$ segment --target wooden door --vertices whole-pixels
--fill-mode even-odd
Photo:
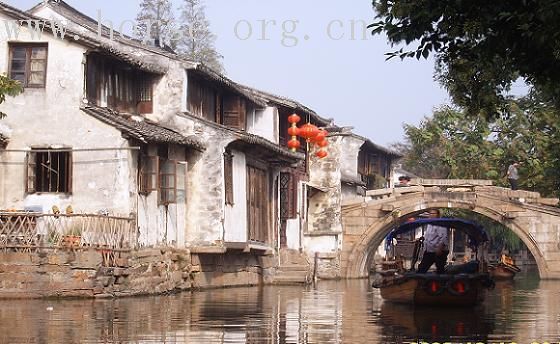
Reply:
[[[252,166],[247,166],[247,209],[248,231],[248,238],[252,241],[256,241],[264,243],[268,243],[269,205],[270,197],[268,185],[268,174],[266,170]]]

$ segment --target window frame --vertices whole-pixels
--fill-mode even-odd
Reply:
[[[25,194],[72,194],[73,174],[73,159],[71,149],[66,150],[42,148],[33,148],[32,150],[27,152],[25,159]],[[63,167],[59,165],[57,171],[54,173],[60,174],[61,169],[65,172],[63,175],[65,180],[57,182],[57,190],[51,190],[53,185],[50,179],[51,174],[44,171],[47,169],[54,170],[51,166],[43,167],[39,166],[39,162],[41,157],[46,154],[48,162],[50,158],[50,154],[54,154],[65,155]],[[46,181],[46,189],[42,181]],[[61,184],[66,187],[60,187]],[[63,189],[62,191],[58,191],[58,189]]]
[[[224,154],[224,178],[225,200],[225,204],[232,206],[234,205],[234,193],[233,182],[234,184],[233,175],[233,160],[234,156],[231,152],[227,151]]]
[[[25,48],[25,68],[23,72],[24,74],[24,81],[21,85],[25,88],[46,88],[47,77],[48,61],[48,55],[49,51],[48,47],[48,43],[29,43],[9,42],[8,46],[9,46],[8,74],[11,79],[15,79],[12,76],[13,71],[12,67],[12,63],[14,59],[13,54],[14,48]],[[30,84],[29,81],[32,73],[31,68],[31,64],[32,60],[44,61],[44,67],[42,73],[44,74],[43,83],[41,84]],[[45,59],[32,59],[32,52],[33,48],[45,48]]]
[[[178,161],[161,157],[159,157],[158,184],[158,203],[161,205],[167,205],[177,203],[177,169]],[[164,172],[164,168],[168,163],[172,168],[172,172]],[[169,176],[172,181],[173,185],[169,186],[164,182]]]

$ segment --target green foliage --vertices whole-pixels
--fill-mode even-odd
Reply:
[[[6,96],[10,96],[14,97],[21,93],[23,89],[21,85],[18,81],[13,80],[3,75],[0,75],[0,105],[6,100]],[[0,119],[5,118],[6,114],[0,111]]]
[[[525,246],[520,238],[511,230],[502,224],[482,215],[470,211],[459,209],[445,209],[445,216],[463,218],[477,223],[483,226],[487,232],[490,239],[490,245],[491,249],[497,251],[498,253],[505,249],[510,251],[517,251]]]
[[[556,106],[560,108],[560,17],[560,2],[553,0],[494,1],[436,0],[411,1],[405,0],[372,0],[379,20],[370,25],[373,34],[385,33],[392,45],[414,44],[411,50],[400,49],[387,54],[388,58],[426,58],[432,54],[436,60],[436,71],[438,78],[447,89],[457,105],[465,108],[467,114],[489,117],[499,116],[505,101],[503,93],[508,90],[512,82],[521,77]]]
[[[490,122],[481,117],[466,117],[463,111],[446,106],[434,111],[433,117],[424,119],[418,127],[411,125],[404,125],[406,141],[393,147],[404,154],[403,167],[413,173],[428,178],[491,179],[496,185],[507,186],[505,175],[510,162],[517,159],[523,163],[520,169],[520,188],[527,190],[537,191],[546,196],[560,196],[560,115],[554,106],[541,100],[534,94],[529,97],[509,102],[500,116]]]

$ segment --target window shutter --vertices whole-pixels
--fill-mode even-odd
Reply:
[[[137,110],[138,114],[145,114],[153,112],[153,83],[151,79],[141,74],[137,78],[136,83],[137,81],[137,88],[136,93],[137,91],[136,99],[138,99]]]
[[[223,95],[223,125],[243,130],[245,129],[245,102],[241,97],[233,95]]]
[[[225,199],[225,203],[228,205],[234,205],[233,180],[233,155],[227,151],[224,155],[224,177]]]
[[[35,173],[36,169],[36,152],[27,152],[25,160],[25,193],[31,194],[36,192],[36,177]]]
[[[158,185],[158,181],[159,159],[157,156],[150,156],[142,154],[140,158],[139,184],[139,193],[144,194],[157,190]]]
[[[66,181],[67,185],[67,189],[66,189],[68,193],[72,193],[73,189],[73,163],[72,152],[68,152],[67,155],[67,165],[68,163],[67,170]]]
[[[160,157],[159,184],[160,204],[165,204],[176,203],[177,195],[177,160],[167,160]]]

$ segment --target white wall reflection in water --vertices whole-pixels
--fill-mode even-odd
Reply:
[[[382,301],[377,290],[370,289],[368,281],[321,282],[314,286],[304,287],[299,286],[221,289],[164,296],[108,300],[0,300],[0,343],[251,343],[400,343],[420,340],[458,343],[470,341],[488,342],[515,341],[519,343],[544,342],[557,342],[560,337],[560,281],[539,281],[531,274],[510,283],[500,283],[489,295],[484,305],[467,309],[433,309],[389,304]]]

